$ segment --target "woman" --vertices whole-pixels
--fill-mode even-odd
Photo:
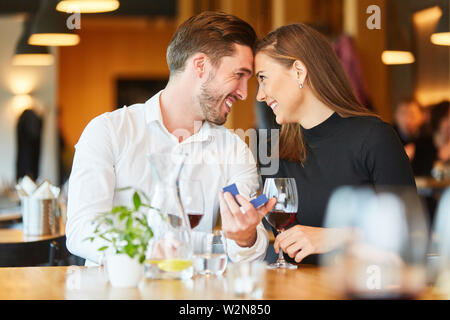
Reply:
[[[299,194],[299,208],[297,216],[296,225],[277,236],[274,245],[277,254],[280,248],[297,262],[316,263],[316,254],[325,253],[340,244],[345,239],[345,231],[323,228],[326,206],[331,193],[338,187],[344,185],[406,185],[415,186],[413,174],[407,157],[398,138],[391,127],[361,105],[355,97],[344,71],[326,38],[313,29],[303,24],[295,24],[282,27],[272,32],[258,43],[255,58],[255,70],[259,85],[257,100],[266,102],[275,114],[277,123],[282,125],[279,142],[280,168],[278,177],[295,177]],[[328,243],[323,240],[330,235],[334,239],[333,243]]]

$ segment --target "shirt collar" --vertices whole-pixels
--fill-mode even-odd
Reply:
[[[159,122],[162,127],[165,128],[162,119],[160,100],[160,97],[163,90],[162,90],[145,102],[145,119],[147,124],[154,122]],[[195,134],[182,142],[185,143],[190,142],[205,141],[211,141],[214,139],[213,136],[212,124],[205,120],[197,134]]]
[[[145,102],[145,119],[147,124],[152,123],[150,122],[159,121],[162,125],[162,118],[160,104],[160,96],[163,90],[162,90]]]

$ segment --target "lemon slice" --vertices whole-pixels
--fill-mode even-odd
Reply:
[[[188,268],[192,266],[192,261],[188,260],[176,259],[168,259],[162,261],[158,263],[158,267],[162,270],[168,272],[179,272]]]
[[[158,264],[162,262],[164,260],[156,260],[148,259],[143,262],[146,264]]]

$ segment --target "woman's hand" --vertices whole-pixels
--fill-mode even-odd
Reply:
[[[278,253],[280,248],[298,263],[302,261],[307,256],[311,254],[318,254],[325,253],[334,249],[344,242],[348,235],[346,230],[342,229],[337,229],[314,227],[296,225],[277,235],[274,244],[274,250]]]

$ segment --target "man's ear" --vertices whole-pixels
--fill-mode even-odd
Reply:
[[[203,76],[206,72],[206,68],[207,58],[205,54],[201,53],[198,53],[194,55],[192,61],[193,67],[195,72],[199,78],[202,78]]]
[[[294,73],[295,71],[297,81],[302,84],[304,83],[308,73],[308,71],[306,67],[301,60],[296,60],[293,64],[293,66],[292,66]]]

